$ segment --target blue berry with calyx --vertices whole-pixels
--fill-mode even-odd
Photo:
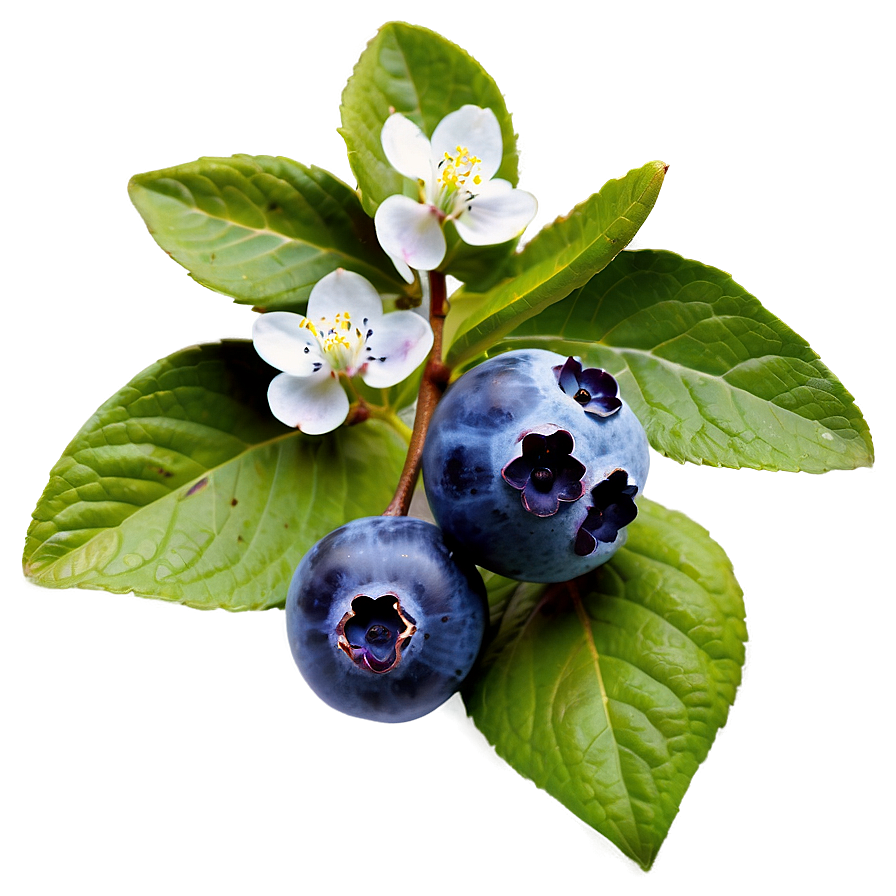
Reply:
[[[303,557],[291,581],[286,604],[288,638],[295,662],[311,688],[329,705],[352,716],[387,722],[409,721],[432,711],[458,690],[473,665],[482,645],[487,617],[485,589],[476,566],[454,553],[436,525],[415,518],[382,516],[356,519],[326,535]]]
[[[605,370],[585,367],[578,359],[542,350],[511,351],[481,363],[451,385],[434,412],[421,459],[426,496],[437,524],[481,566],[512,578],[537,582],[561,582],[588,572],[607,561],[626,540],[628,524],[637,516],[636,496],[642,492],[649,468],[648,442],[643,427],[620,395],[616,379]]]

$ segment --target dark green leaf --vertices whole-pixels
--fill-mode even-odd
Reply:
[[[486,351],[504,335],[555,302],[560,301],[602,269],[629,243],[652,209],[662,184],[666,168],[662,162],[652,162],[618,180],[611,180],[597,193],[538,234],[515,259],[514,276],[482,294],[462,289],[452,297],[455,313],[462,320],[455,328],[447,360],[453,365],[461,365]]]
[[[396,172],[386,160],[381,141],[382,125],[394,110],[414,121],[428,137],[445,115],[468,103],[493,110],[501,126],[503,143],[503,160],[497,176],[516,184],[518,163],[515,134],[503,97],[492,79],[477,62],[459,47],[431,30],[394,21],[382,27],[362,54],[343,93],[341,110],[342,124],[340,131],[347,145],[351,167],[357,179],[365,209],[372,216],[380,203],[390,195],[407,191],[408,195],[416,196],[416,187]]]
[[[509,602],[500,629],[485,658],[483,670],[464,694],[469,714],[502,757],[647,869],[653,862],[693,776],[726,719],[741,678],[746,632],[742,595],[725,554],[700,526],[682,515],[641,498],[639,518],[630,526],[628,543],[590,578],[553,586],[521,584]]]
[[[54,468],[29,527],[24,556],[25,574],[41,586],[97,588],[180,602],[199,608],[262,609],[283,604],[291,573],[306,550],[330,530],[352,518],[380,513],[390,500],[407,448],[393,430],[375,420],[323,436],[305,436],[276,422],[268,408],[265,391],[275,371],[260,361],[250,341],[228,341],[183,350],[151,366],[105,403],[78,433]]]
[[[398,294],[407,288],[376,240],[371,219],[364,213],[356,193],[328,172],[279,157],[238,155],[230,158],[203,158],[187,164],[134,176],[129,183],[129,194],[157,243],[201,284],[245,302],[271,309],[300,307],[317,281],[340,266],[363,275],[382,293]]]
[[[589,364],[610,370],[620,383],[620,392],[644,424],[653,448],[677,460],[732,467],[815,472],[869,465],[874,461],[870,432],[851,395],[802,338],[780,321],[724,272],[667,252],[623,252],[611,265],[562,302],[552,306],[516,329],[500,348],[537,346],[580,356]]]

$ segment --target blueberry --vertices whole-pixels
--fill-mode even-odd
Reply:
[[[522,350],[499,355],[470,370],[449,388],[433,414],[423,454],[423,481],[435,521],[482,567],[519,580],[542,582],[565,581],[592,570],[609,559],[626,539],[626,527],[638,513],[634,499],[642,491],[649,467],[648,444],[642,425],[618,394],[617,382],[607,371],[584,367],[578,360],[542,350]]]
[[[294,659],[309,685],[326,703],[345,713],[367,719],[390,722],[408,721],[432,711],[457,691],[478,656],[484,635],[487,614],[484,585],[475,565],[457,556],[445,543],[441,531],[430,523],[408,517],[371,517],[354,520],[326,535],[306,554],[295,571],[287,596],[286,611],[288,636]]]

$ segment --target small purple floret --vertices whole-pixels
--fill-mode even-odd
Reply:
[[[623,405],[618,397],[618,384],[612,375],[600,368],[583,368],[581,363],[572,357],[568,357],[565,364],[553,367],[561,390],[580,404],[586,412],[601,417],[613,416]]]
[[[634,520],[637,514],[637,507],[633,499],[637,493],[637,486],[628,484],[628,475],[625,470],[618,469],[591,489],[591,495],[594,506],[588,508],[588,513],[577,533],[574,548],[576,555],[587,556],[596,549],[598,543],[613,543],[621,530]]]
[[[585,466],[570,454],[574,447],[574,439],[567,430],[558,430],[551,434],[528,433],[522,440],[522,455],[510,461],[502,470],[502,477],[513,488],[521,491],[521,501],[526,510],[541,518],[557,513],[561,501],[570,502],[580,499],[584,492],[584,485],[581,480],[586,471]]]

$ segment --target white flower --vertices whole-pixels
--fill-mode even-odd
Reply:
[[[429,140],[415,124],[400,113],[391,114],[383,126],[381,140],[387,160],[399,173],[418,182],[420,189],[419,201],[400,194],[388,197],[377,209],[374,220],[379,242],[406,281],[413,282],[412,270],[435,270],[445,257],[446,243],[442,228],[446,221],[453,221],[459,236],[469,245],[482,246],[504,242],[520,234],[538,211],[536,200],[530,193],[513,188],[508,181],[494,178],[502,162],[503,148],[500,126],[493,110],[472,105],[466,105],[444,117]]]
[[[268,390],[268,399],[274,417],[309,434],[321,434],[333,430],[345,420],[349,409],[349,398],[340,383],[340,377],[360,376],[371,388],[387,388],[403,380],[424,360],[432,345],[433,335],[429,323],[414,311],[400,311],[384,314],[380,296],[369,282],[358,274],[340,269],[327,275],[314,286],[309,297],[306,316],[289,312],[270,312],[259,315],[253,327],[254,347],[263,359],[283,372],[273,379]]]

